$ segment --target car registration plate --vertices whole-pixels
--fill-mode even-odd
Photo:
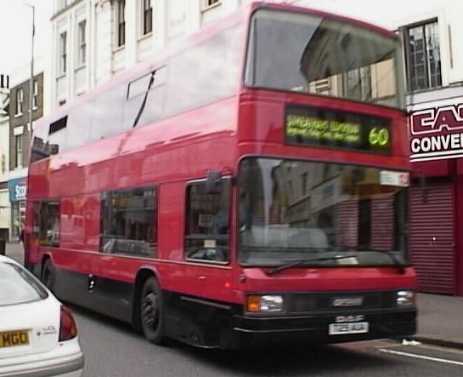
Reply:
[[[0,332],[0,348],[4,348],[11,347],[28,345],[29,343],[29,335],[28,331],[22,330],[18,330],[20,331]]]
[[[368,333],[369,329],[369,322],[355,322],[353,323],[333,323],[329,325],[329,335],[334,335],[355,334],[359,334]]]

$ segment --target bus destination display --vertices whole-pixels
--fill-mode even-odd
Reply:
[[[354,150],[373,153],[391,153],[392,137],[388,119],[322,109],[308,107],[290,106],[286,112],[286,143],[291,144]]]

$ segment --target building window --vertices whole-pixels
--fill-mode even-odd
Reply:
[[[7,155],[3,154],[1,156],[1,170],[2,174],[6,173],[6,156]]]
[[[438,28],[438,22],[435,21],[413,26],[406,28],[406,36],[405,34],[406,46],[408,80],[409,90],[413,91],[439,87],[442,85],[441,68],[440,46]]]
[[[39,232],[38,231],[39,244],[43,246],[59,247],[60,243],[60,219],[61,211],[59,202],[43,202],[34,204],[34,229],[37,223]]]
[[[16,109],[15,113],[16,115],[20,115],[23,113],[24,99],[24,92],[22,88],[18,88],[16,94]]]
[[[60,74],[64,75],[67,71],[67,32],[63,32],[60,34],[59,43],[60,58],[59,63],[59,70]]]
[[[222,0],[203,0],[203,10],[207,10],[208,9],[216,6],[222,3]]]
[[[223,180],[220,184],[219,188],[213,192],[208,191],[206,182],[196,183],[192,184],[187,187],[187,198],[186,237],[185,242],[186,258],[208,262],[227,262],[229,259],[229,228],[230,180]]]
[[[125,19],[125,0],[118,0],[117,3],[116,15],[117,25],[117,47],[121,47],[125,45],[126,39],[126,34],[125,36],[126,31],[125,28],[126,24]]]
[[[106,253],[143,257],[154,257],[156,248],[157,233],[156,226],[157,210],[156,193],[154,188],[137,188],[135,189],[110,192],[102,194],[101,209],[101,227],[102,231],[101,242],[101,250]]]
[[[38,81],[36,80],[34,80],[33,85],[33,108],[34,110],[38,108],[38,94],[39,90],[38,85]]]
[[[151,33],[153,29],[153,11],[152,4],[151,0],[142,0],[143,4],[143,35],[146,35]]]
[[[15,167],[18,168],[22,167],[23,157],[23,140],[22,135],[18,135],[16,136],[15,137],[15,141],[16,159],[16,163]]]
[[[78,23],[78,65],[81,66],[85,65],[86,63],[86,24],[87,26],[86,20],[84,20]]]

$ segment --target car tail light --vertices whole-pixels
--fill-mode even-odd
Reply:
[[[59,340],[60,342],[70,340],[77,336],[77,328],[76,323],[73,316],[71,312],[67,307],[61,306],[60,325]]]

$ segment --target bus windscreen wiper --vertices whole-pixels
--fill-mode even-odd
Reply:
[[[156,71],[153,71],[151,74],[149,83],[146,91],[140,108],[132,127],[134,128],[137,126],[142,114],[143,114],[147,101],[148,96],[150,91],[151,90],[155,80]]]
[[[357,256],[357,254],[347,254],[343,255],[338,255],[321,257],[309,259],[299,260],[291,262],[286,263],[276,267],[267,272],[268,275],[273,275],[284,270],[299,266],[303,266],[309,264],[310,262],[321,261],[339,260],[344,259],[353,258]]]
[[[397,256],[396,253],[395,255],[391,250],[385,252],[390,258],[393,262],[395,266],[399,269],[399,272],[403,274],[405,272],[405,268],[403,264]]]

